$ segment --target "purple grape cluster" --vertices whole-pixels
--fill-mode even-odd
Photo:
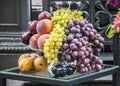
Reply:
[[[98,33],[97,32],[94,28],[93,25],[86,20],[81,21],[77,20],[73,20],[75,21],[70,21],[69,20],[68,25],[65,31],[66,37],[65,39],[64,37],[63,44],[60,49],[58,55],[58,60],[62,62],[67,61],[65,62],[70,63],[76,61],[76,65],[75,66],[76,70],[80,73],[86,73],[92,70],[94,70],[98,71],[102,69],[103,62],[99,57],[99,53],[100,53],[102,48],[104,47],[103,42],[104,42],[104,38]]]

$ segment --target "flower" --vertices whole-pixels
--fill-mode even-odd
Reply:
[[[107,3],[110,4],[115,7],[119,5],[120,1],[120,0],[107,0]]]
[[[119,13],[120,9],[120,8],[118,8],[118,12],[115,16],[115,18],[113,22],[113,24],[110,24],[107,29],[106,32],[105,32],[108,38],[112,38],[113,37],[115,33],[120,33],[120,11]],[[115,7],[119,7],[120,5],[120,0],[107,0],[107,3],[110,4]]]
[[[116,32],[119,33],[120,33],[120,13],[116,14],[116,18],[115,16],[113,27],[116,28]]]
[[[120,27],[120,13],[119,13],[117,14],[116,15],[116,16],[114,20],[114,24],[112,24],[116,27]]]

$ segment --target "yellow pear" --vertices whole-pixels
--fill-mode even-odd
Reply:
[[[45,71],[47,69],[48,65],[47,60],[42,56],[37,57],[34,61],[34,68],[37,70],[41,71]]]
[[[18,63],[23,59],[31,57],[30,56],[30,54],[26,54],[28,53],[20,55],[19,60],[18,58]]]
[[[33,67],[33,63],[34,59],[32,58],[26,58],[21,60],[20,60],[18,64],[19,69],[23,72],[27,72],[31,70]]]
[[[32,53],[30,54],[31,58],[33,58],[34,60],[38,57],[40,56],[36,53]]]

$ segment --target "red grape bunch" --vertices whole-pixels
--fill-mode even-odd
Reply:
[[[103,61],[99,58],[99,54],[101,50],[104,46],[103,44],[104,40],[104,38],[96,31],[91,23],[87,23],[89,22],[85,19],[81,21],[80,21],[76,19],[76,20],[73,21],[69,21],[66,30],[65,28],[65,32],[66,38],[63,39],[63,44],[59,50],[58,56],[58,60],[62,62],[66,61],[67,63],[76,62],[75,66],[76,70],[80,73],[86,73],[92,70],[94,70],[98,71],[102,69]]]

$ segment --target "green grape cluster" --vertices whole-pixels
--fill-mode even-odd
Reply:
[[[70,9],[66,8],[62,8],[58,10],[53,13],[53,15],[52,20],[53,24],[58,24],[64,27],[65,28],[66,28],[68,21],[77,19],[81,21],[82,19],[83,21],[83,15],[82,17],[83,13],[84,12],[75,10],[71,11]]]
[[[65,38],[65,36],[64,29],[61,28],[59,24],[58,24],[54,26],[53,30],[50,34],[49,39],[46,40],[44,46],[44,55],[47,59],[48,63],[51,63],[53,60],[56,64],[58,61],[57,57],[58,51],[62,45],[63,38]]]
[[[49,38],[45,41],[44,46],[44,55],[47,59],[48,63],[51,63],[53,60],[56,64],[58,61],[57,55],[59,50],[62,45],[63,40],[66,36],[64,30],[66,29],[68,21],[76,19],[81,20],[83,20],[82,13],[81,11],[76,11],[78,10],[71,11],[70,9],[62,8],[54,12],[53,13],[52,19],[51,19],[53,23],[53,29],[50,34]]]

